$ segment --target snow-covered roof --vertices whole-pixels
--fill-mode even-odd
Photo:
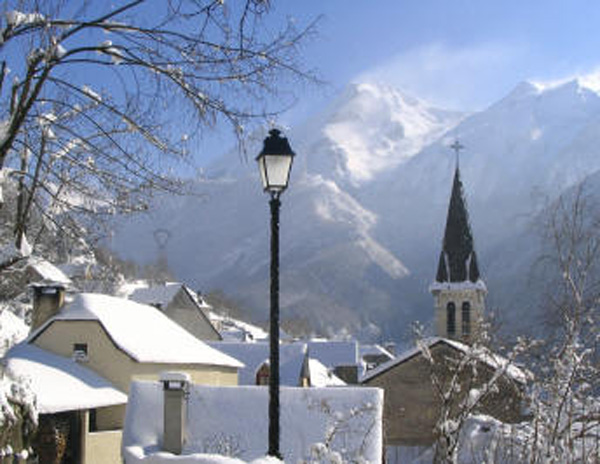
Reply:
[[[56,355],[31,344],[22,343],[13,347],[7,354],[5,360],[7,369],[14,377],[25,377],[30,379],[32,389],[36,395],[38,412],[43,413],[52,413],[124,404],[127,402],[127,396],[102,377],[72,360]]]
[[[126,292],[127,298],[140,303],[152,305],[158,305],[163,309],[170,304],[180,290],[185,287],[182,283],[172,282],[168,282],[163,284],[147,286],[147,284],[139,285],[130,285],[121,289]]]
[[[525,384],[531,376],[507,359],[486,349],[478,348],[474,352],[471,347],[457,341],[438,337],[433,337],[423,341],[426,345],[430,349],[439,344],[445,344],[455,349],[464,353],[470,352],[477,359],[495,369],[503,369],[506,375],[518,382]],[[395,358],[369,371],[361,378],[361,382],[365,382],[398,365],[408,360],[421,353],[421,348],[417,346],[404,352]]]
[[[367,356],[385,356],[390,359],[394,359],[394,355],[387,349],[377,344],[359,344],[359,355],[361,359]]]
[[[429,292],[448,290],[452,291],[471,290],[479,290],[487,292],[487,288],[483,280],[479,279],[474,282],[468,281],[470,280],[459,282],[440,282],[434,281],[429,287]]]
[[[358,353],[358,343],[354,340],[345,341],[337,340],[325,340],[313,339],[308,341],[308,346],[310,357],[317,359],[323,363],[327,367],[332,368],[338,366],[348,366],[359,364]]]
[[[243,366],[239,361],[210,347],[192,335],[156,308],[120,298],[99,294],[76,294],[60,311],[29,337],[33,340],[51,324],[56,321],[81,320],[97,320],[107,332],[117,347],[139,362],[172,363],[191,363],[234,367],[239,368]]]
[[[335,386],[337,387],[346,385],[346,383],[331,372],[332,371],[316,359],[310,358],[308,360],[308,367],[310,379],[310,383],[312,387],[330,387]]]
[[[73,281],[62,271],[57,267],[45,259],[39,257],[31,256],[28,260],[27,266],[36,271],[41,278],[42,283],[61,284],[65,286],[71,286]]]
[[[181,457],[159,451],[163,432],[163,391],[160,382],[134,381],[131,386],[123,437],[123,453],[126,464],[142,462],[164,463],[173,461],[191,463],[218,462],[206,460],[206,453],[216,453],[225,446],[238,452],[236,456],[244,462],[264,456],[267,448],[268,412],[268,389],[263,387],[210,387],[199,385],[191,385],[188,402],[186,440]],[[281,391],[281,451],[286,462],[295,463],[314,458],[317,451],[326,451],[331,457],[337,452],[337,459],[317,462],[349,462],[382,463],[382,419],[383,393],[381,389],[361,387],[321,388],[297,388],[283,387]]]
[[[209,318],[213,324],[219,327],[219,332],[223,340],[232,341],[239,341],[241,342],[250,340],[255,341],[264,340],[268,339],[269,334],[261,328],[255,325],[250,324],[228,316],[223,316],[218,314],[213,311],[209,311]],[[280,341],[285,338],[280,336]]]
[[[223,342],[208,342],[211,346],[243,362],[245,366],[238,371],[238,384],[243,385],[255,385],[257,370],[269,359],[270,349],[268,342],[258,342],[250,343],[221,341]],[[302,342],[280,344],[280,384],[290,386],[297,386],[299,382],[306,351],[308,344]],[[331,373],[331,369],[313,356],[309,347],[309,366],[312,386],[331,386],[346,385],[343,381]]]

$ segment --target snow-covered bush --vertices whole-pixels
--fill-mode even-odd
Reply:
[[[600,400],[597,381],[600,376],[597,363],[594,362],[592,349],[581,343],[571,324],[563,345],[553,349],[548,357],[549,362],[545,369],[543,378],[533,386],[530,393],[529,406],[532,419],[530,424],[531,430],[524,444],[524,453],[529,463],[600,463]]]
[[[29,385],[28,380],[23,378],[15,379],[0,365],[0,449],[5,450],[9,449],[16,453],[28,449],[37,425],[38,416],[36,406],[35,397]]]
[[[364,452],[365,443],[371,432],[376,426],[374,417],[377,417],[375,404],[367,403],[358,404],[354,407],[346,411],[336,410],[326,401],[310,402],[309,408],[326,414],[328,418],[328,423],[323,441],[314,443],[310,448],[308,457],[298,462],[298,464],[368,464],[369,462]],[[357,436],[364,436],[363,440],[358,442],[353,438]]]

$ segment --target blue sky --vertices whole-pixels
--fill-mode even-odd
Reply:
[[[274,14],[294,16],[301,23],[320,15],[319,33],[304,50],[304,59],[309,66],[317,68],[330,85],[327,89],[317,89],[295,113],[302,114],[321,99],[333,94],[352,80],[374,80],[394,85],[439,105],[464,110],[482,109],[508,92],[519,82],[526,79],[553,80],[600,70],[600,2],[588,0],[378,0],[281,0],[273,2]]]
[[[328,84],[323,86],[300,88],[298,104],[275,120],[278,125],[290,128],[300,124],[325,106],[350,82],[372,81],[391,85],[440,107],[464,111],[481,110],[508,94],[520,81],[527,80],[548,82],[597,72],[600,83],[600,0],[272,0],[272,17],[268,23],[275,31],[286,17],[293,17],[301,26],[320,16],[316,34],[302,49],[302,59],[308,68],[315,69]],[[224,146],[234,146],[234,141],[228,129],[221,126],[202,141],[203,153],[195,158],[204,165],[221,152]]]

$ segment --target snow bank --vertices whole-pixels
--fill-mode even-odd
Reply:
[[[268,409],[268,389],[264,387],[213,387],[194,385],[189,394],[187,439],[182,455],[177,457],[159,450],[163,429],[163,392],[160,382],[134,381],[131,386],[123,439],[125,463],[159,463],[163,462],[196,463],[214,462],[205,453],[228,454],[243,461],[233,460],[221,461],[228,464],[244,462],[265,463],[269,461],[251,461],[264,455],[267,449]],[[287,463],[310,462],[316,451],[338,454],[344,462],[380,463],[382,456],[382,419],[383,391],[375,388],[281,388],[281,451]]]
[[[128,454],[126,464],[138,463],[149,464],[171,463],[184,464],[248,464],[246,461],[235,458],[212,454],[200,454],[180,456],[158,451],[152,455],[146,456],[141,448],[137,447],[133,447],[127,450]],[[273,457],[266,456],[252,461],[249,464],[280,464],[283,462]]]

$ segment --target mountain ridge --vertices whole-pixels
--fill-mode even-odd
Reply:
[[[372,84],[353,84],[321,114],[286,134],[297,154],[289,190],[282,198],[281,239],[282,317],[307,318],[317,331],[327,334],[345,329],[355,333],[374,323],[380,327],[379,337],[398,338],[416,318],[427,323],[433,315],[432,301],[427,289],[434,276],[456,159],[449,146],[457,136],[465,147],[460,154],[460,164],[477,253],[493,304],[509,306],[510,298],[494,294],[494,287],[508,289],[511,277],[495,268],[499,246],[524,231],[543,205],[538,198],[552,199],[600,166],[594,148],[600,141],[600,95],[573,82],[542,89],[534,83],[521,83],[504,98],[475,114],[448,113],[393,89]],[[220,288],[252,306],[254,319],[266,319],[268,303],[268,200],[260,191],[256,170],[249,163],[230,166],[231,155],[216,162],[209,175],[196,181],[197,190],[204,193],[203,200],[175,199],[151,218],[122,224],[113,246],[127,257],[155,255],[151,241],[140,236],[160,226],[170,230],[173,237],[167,248],[169,263],[177,277],[205,290]]]

